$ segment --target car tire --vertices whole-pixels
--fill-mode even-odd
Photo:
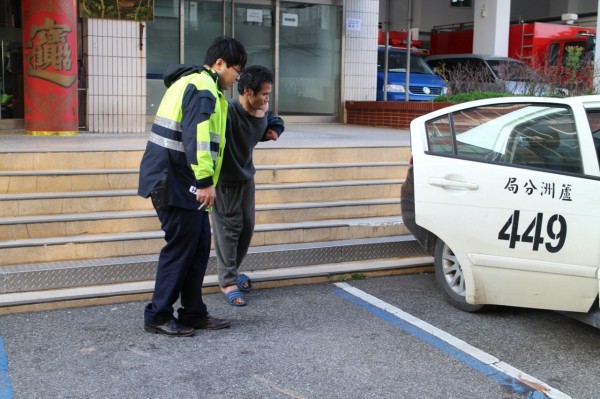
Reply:
[[[434,251],[434,264],[436,279],[441,288],[444,299],[453,306],[465,312],[478,312],[484,309],[486,305],[476,305],[467,303],[465,293],[465,277],[459,262],[454,253],[443,240],[437,238]]]

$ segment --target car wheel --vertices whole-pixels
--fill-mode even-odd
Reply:
[[[476,305],[467,303],[465,293],[465,277],[459,262],[454,253],[443,240],[438,239],[435,246],[434,255],[434,263],[436,279],[441,288],[444,299],[453,306],[461,310],[468,312],[477,312],[483,309],[486,305]]]

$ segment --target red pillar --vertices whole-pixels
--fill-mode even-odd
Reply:
[[[77,35],[77,15],[76,0],[23,0],[23,33],[25,130],[27,134],[38,135],[74,135],[78,134]]]

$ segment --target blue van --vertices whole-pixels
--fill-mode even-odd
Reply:
[[[425,61],[421,55],[415,53],[411,53],[410,62],[409,101],[429,101],[438,96],[447,94],[447,88],[445,82],[437,75],[433,71]],[[388,54],[387,101],[405,101],[406,79],[406,50],[393,47],[388,47]],[[385,46],[380,46],[378,50],[377,83],[377,90],[376,101],[383,101],[383,90],[385,55]]]

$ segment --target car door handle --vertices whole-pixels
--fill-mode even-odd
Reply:
[[[441,178],[433,177],[429,179],[429,185],[445,188],[460,188],[472,190],[476,190],[479,188],[478,184],[458,181]]]

